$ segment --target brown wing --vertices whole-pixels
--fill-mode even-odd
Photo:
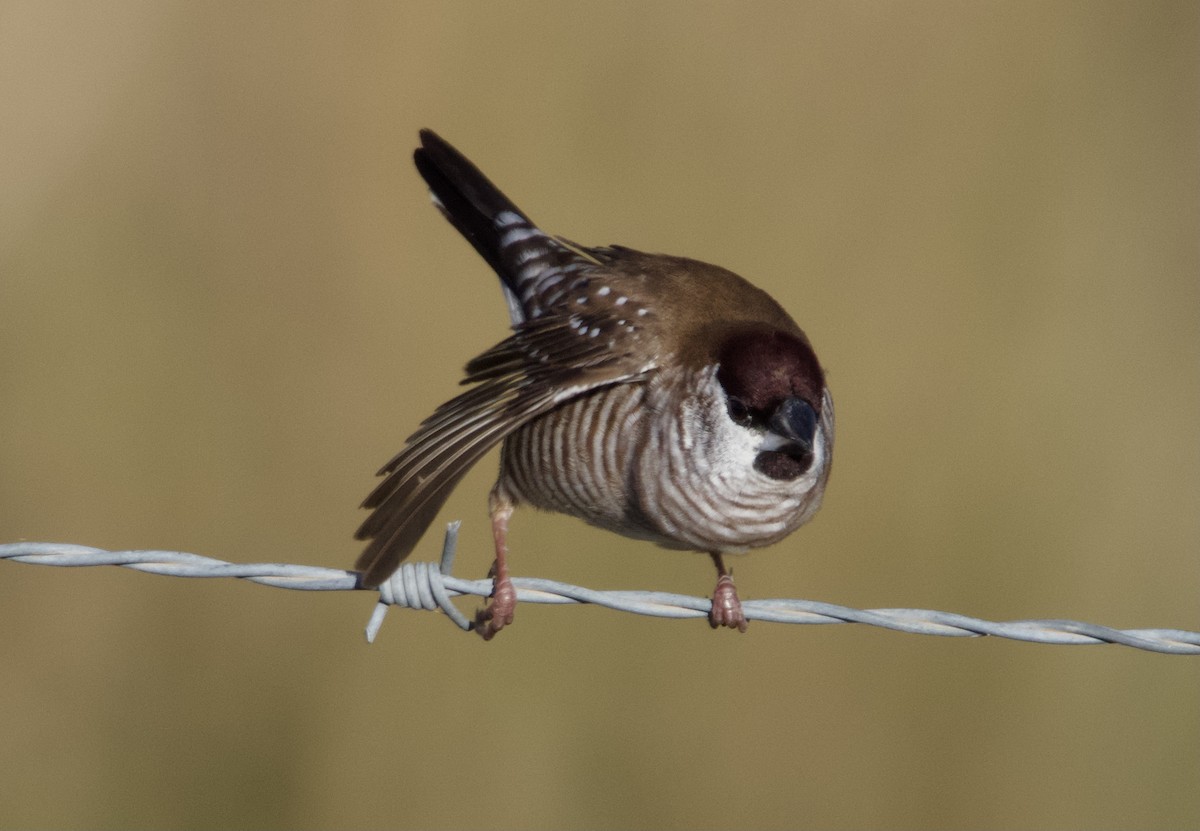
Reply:
[[[463,475],[490,449],[527,422],[561,404],[597,388],[637,380],[652,367],[612,348],[615,322],[602,315],[549,315],[519,326],[515,334],[470,362],[464,382],[479,384],[439,407],[408,440],[404,449],[378,472],[386,477],[365,500],[362,507],[374,510],[356,533],[356,538],[371,540],[356,563],[366,587],[378,587],[411,552]]]

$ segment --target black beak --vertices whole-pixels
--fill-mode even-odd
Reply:
[[[781,402],[769,420],[768,425],[771,432],[798,445],[803,453],[811,453],[818,419],[811,405],[798,397],[790,397]]]

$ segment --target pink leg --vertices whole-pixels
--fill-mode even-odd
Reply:
[[[732,576],[726,568],[721,553],[710,553],[718,572],[718,580],[713,596],[709,619],[710,624],[714,629],[723,626],[736,629],[744,633],[748,627]]]
[[[509,577],[507,565],[507,526],[513,511],[513,502],[496,486],[489,495],[489,511],[491,518],[496,556],[490,574],[494,582],[493,591],[489,600],[476,614],[475,629],[485,640],[490,640],[500,629],[513,622],[514,611],[517,600],[516,591]]]

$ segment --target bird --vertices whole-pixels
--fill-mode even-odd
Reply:
[[[648,253],[617,245],[587,247],[542,230],[467,158],[433,131],[424,129],[413,159],[436,207],[497,273],[508,306],[512,334],[465,365],[465,391],[435,409],[377,475],[383,477],[361,505],[371,511],[355,535],[367,543],[356,563],[363,588],[378,588],[408,557],[460,480],[489,450],[500,444],[499,474],[487,500],[495,552],[492,592],[472,626],[487,641],[512,622],[517,598],[508,569],[508,526],[515,507],[523,505],[577,517],[596,527],[670,549],[707,553],[718,573],[708,617],[710,625],[746,631],[746,617],[724,557],[779,542],[812,518],[819,508],[831,469],[835,411],[822,367],[805,333],[770,295],[727,269],[688,258]]]

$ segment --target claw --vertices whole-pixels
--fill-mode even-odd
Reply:
[[[746,632],[748,624],[732,578],[729,574],[720,574],[714,591],[709,618],[710,625],[715,629],[722,626],[736,629],[740,632]]]
[[[505,576],[495,580],[493,592],[484,607],[478,610],[473,628],[485,641],[489,641],[503,628],[513,622],[517,596],[510,578]]]

